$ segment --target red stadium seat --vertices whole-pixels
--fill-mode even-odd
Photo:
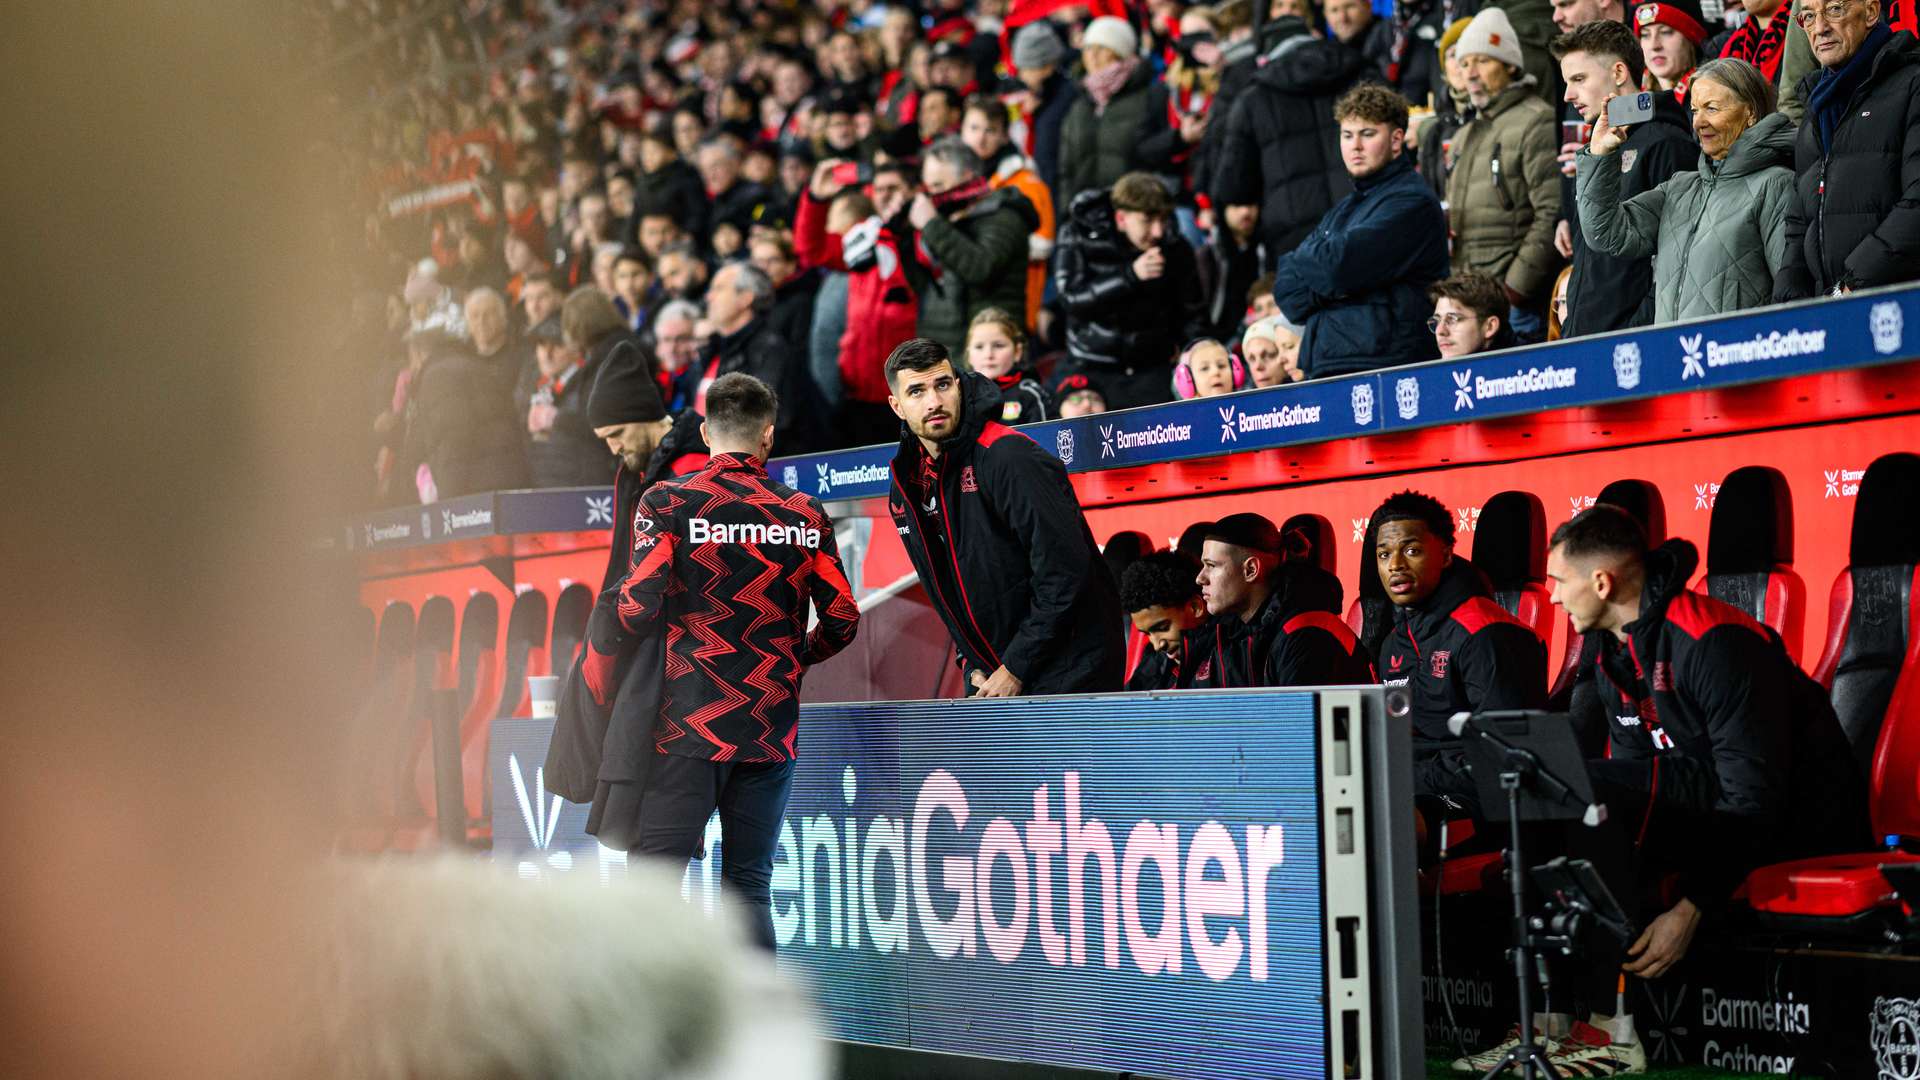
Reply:
[[[1420,883],[1422,893],[1428,895],[1457,895],[1494,891],[1504,887],[1505,850],[1465,855],[1449,859],[1440,864],[1437,880],[1431,871],[1421,872]]]
[[[1873,825],[1877,836],[1920,838],[1920,541],[1910,525],[1914,506],[1920,505],[1920,457],[1902,452],[1877,459],[1865,473],[1856,501],[1848,566],[1833,583],[1827,646],[1814,674],[1829,690],[1844,731],[1865,763]],[[1920,862],[1920,856],[1896,850],[1838,855],[1764,867],[1749,876],[1746,886],[1747,902],[1756,912],[1783,917],[1858,920],[1890,910],[1895,893],[1878,867],[1885,864]]]
[[[1777,469],[1749,465],[1727,475],[1713,504],[1706,557],[1705,593],[1736,607],[1779,633],[1796,664],[1800,662],[1806,603],[1804,582],[1793,570],[1793,518],[1791,496],[1785,478]]]
[[[1493,496],[1484,504],[1474,529],[1473,564],[1486,574],[1494,590],[1494,601],[1534,632],[1543,644],[1550,643],[1555,612],[1545,582],[1546,533],[1544,509],[1538,497],[1525,491],[1506,491]]]

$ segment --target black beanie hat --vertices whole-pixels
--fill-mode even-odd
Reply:
[[[623,341],[612,350],[604,361],[590,393],[587,408],[589,427],[595,429],[626,424],[658,421],[667,415],[652,374],[652,368],[642,350],[631,341]]]

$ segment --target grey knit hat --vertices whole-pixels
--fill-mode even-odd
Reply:
[[[1014,35],[1011,52],[1014,66],[1018,68],[1042,67],[1057,64],[1065,55],[1065,47],[1060,38],[1044,20],[1027,24]]]

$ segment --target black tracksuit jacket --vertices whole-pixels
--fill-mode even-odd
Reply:
[[[1214,617],[1188,633],[1184,647],[1193,672],[1185,685],[1195,688],[1233,688],[1365,684],[1375,682],[1372,665],[1351,629],[1338,617],[1340,585],[1334,576],[1311,564],[1290,561],[1275,569],[1275,588],[1252,620]]]
[[[1161,691],[1186,688],[1189,684],[1179,659],[1149,648],[1125,683],[1125,689],[1129,691]]]
[[[1674,830],[1653,846],[1678,864],[1681,893],[1705,908],[1722,903],[1748,871],[1766,863],[1865,849],[1870,840],[1864,784],[1824,690],[1791,661],[1774,633],[1727,603],[1685,589],[1699,559],[1692,543],[1673,539],[1649,555],[1640,617],[1625,627],[1628,641],[1622,645],[1611,633],[1593,632],[1585,637],[1571,709],[1576,724],[1608,731],[1607,762],[1595,766],[1596,775],[1645,797],[1642,816],[1620,823],[1644,842],[1653,831]]]
[[[1463,796],[1472,802],[1472,782],[1465,772],[1462,745],[1447,730],[1447,720],[1459,711],[1543,708],[1546,700],[1545,646],[1533,632],[1493,601],[1483,575],[1465,559],[1455,555],[1435,592],[1420,603],[1393,609],[1393,628],[1381,649],[1378,668],[1382,684],[1409,689],[1414,736],[1416,792],[1423,794]]]
[[[905,433],[893,463],[889,508],[904,547],[967,668],[989,674],[1003,665],[1021,681],[1023,695],[1120,691],[1125,675],[1124,616],[1111,570],[1100,556],[1063,465],[1029,437],[999,422],[1002,395],[992,381],[972,373],[963,376],[960,429],[933,463],[934,490],[926,490],[921,480],[926,453],[916,437]]]

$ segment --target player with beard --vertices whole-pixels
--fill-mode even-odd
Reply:
[[[1063,465],[1030,438],[999,422],[1002,395],[992,381],[975,374],[959,375],[945,345],[917,337],[895,347],[885,364],[890,406],[907,428],[891,467],[890,513],[930,600],[946,624],[973,692],[985,697],[1119,691],[1125,671],[1124,619],[1113,577],[1096,546]]]

